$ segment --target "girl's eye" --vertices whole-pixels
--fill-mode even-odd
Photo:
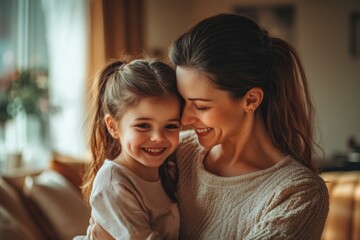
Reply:
[[[146,129],[150,128],[150,125],[145,123],[144,124],[140,124],[136,125],[137,128]]]
[[[170,124],[165,127],[168,129],[178,129],[179,127],[179,125],[175,124]]]

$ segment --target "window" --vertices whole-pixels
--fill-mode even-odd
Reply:
[[[50,159],[51,151],[56,151],[68,156],[79,157],[86,155],[83,138],[85,111],[85,87],[87,60],[87,43],[88,39],[87,28],[88,0],[64,0],[60,1],[42,0],[0,0],[0,152],[0,171],[13,163],[3,163],[20,156],[22,163],[18,161],[20,165],[45,166]],[[25,107],[34,101],[40,111],[30,111]],[[21,95],[24,88],[27,92],[26,96],[33,96],[29,99]],[[23,80],[27,83],[21,86],[19,79]],[[13,89],[17,89],[15,94],[10,93]],[[14,105],[22,107],[13,108]]]

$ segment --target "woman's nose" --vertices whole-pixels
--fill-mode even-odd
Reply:
[[[186,106],[183,111],[181,119],[181,124],[185,126],[190,125],[194,123],[196,119],[195,115],[193,111],[190,107]]]

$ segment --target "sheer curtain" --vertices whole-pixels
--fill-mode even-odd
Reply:
[[[122,53],[135,54],[141,52],[143,48],[143,26],[142,22],[143,8],[143,0],[53,0],[41,0],[45,14],[49,60],[49,85],[50,103],[59,110],[50,116],[50,140],[53,150],[76,157],[83,157],[88,155],[85,130],[86,110],[86,103],[91,96],[87,95],[87,91],[95,75],[105,64],[108,60],[120,57]]]
[[[3,97],[2,102],[1,114],[7,116],[1,120],[0,126],[2,134],[0,140],[0,172],[24,166],[38,167],[46,164],[50,155],[47,143],[47,122],[45,114],[41,114],[33,112],[27,112],[17,104],[17,110],[12,110],[9,118],[9,103],[5,100],[9,98],[4,94],[9,91],[9,86],[19,74],[30,72],[43,77],[43,87],[46,88],[46,75],[48,62],[45,34],[44,17],[41,0],[1,0],[0,3],[0,41],[0,90]],[[27,101],[34,98],[34,89],[23,85],[22,90],[26,91],[26,94],[17,92],[18,100],[27,97]]]
[[[88,57],[88,26],[89,0],[42,0],[42,5],[45,15],[47,45],[49,57],[49,86],[50,104],[57,110],[50,117],[50,139],[52,150],[71,156],[79,158],[83,158],[87,154],[84,136],[84,124],[86,119],[85,104],[86,85]]]

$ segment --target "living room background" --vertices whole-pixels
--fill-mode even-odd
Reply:
[[[289,6],[293,11],[292,35],[291,42],[297,49],[304,64],[317,113],[317,138],[325,153],[325,161],[340,157],[345,157],[349,150],[348,140],[360,141],[360,109],[355,105],[359,102],[360,76],[360,57],[352,54],[351,49],[359,43],[358,33],[352,33],[352,29],[359,25],[352,25],[351,19],[360,12],[360,3],[355,0],[338,1],[334,0],[297,1],[293,0],[226,0],[220,1],[198,0],[80,0],[1,0],[0,5],[1,21],[0,36],[0,93],[5,88],[7,79],[19,79],[19,73],[29,70],[37,72],[33,76],[39,89],[48,91],[44,98],[35,99],[42,103],[42,117],[38,120],[22,113],[0,125],[0,159],[10,159],[4,155],[9,154],[15,159],[20,156],[33,165],[45,165],[53,151],[79,158],[87,158],[86,125],[86,116],[87,104],[90,97],[86,94],[96,73],[108,60],[120,57],[124,53],[138,53],[144,50],[148,53],[166,59],[167,49],[172,40],[194,23],[203,18],[221,12],[234,12],[239,9],[266,8]]]

